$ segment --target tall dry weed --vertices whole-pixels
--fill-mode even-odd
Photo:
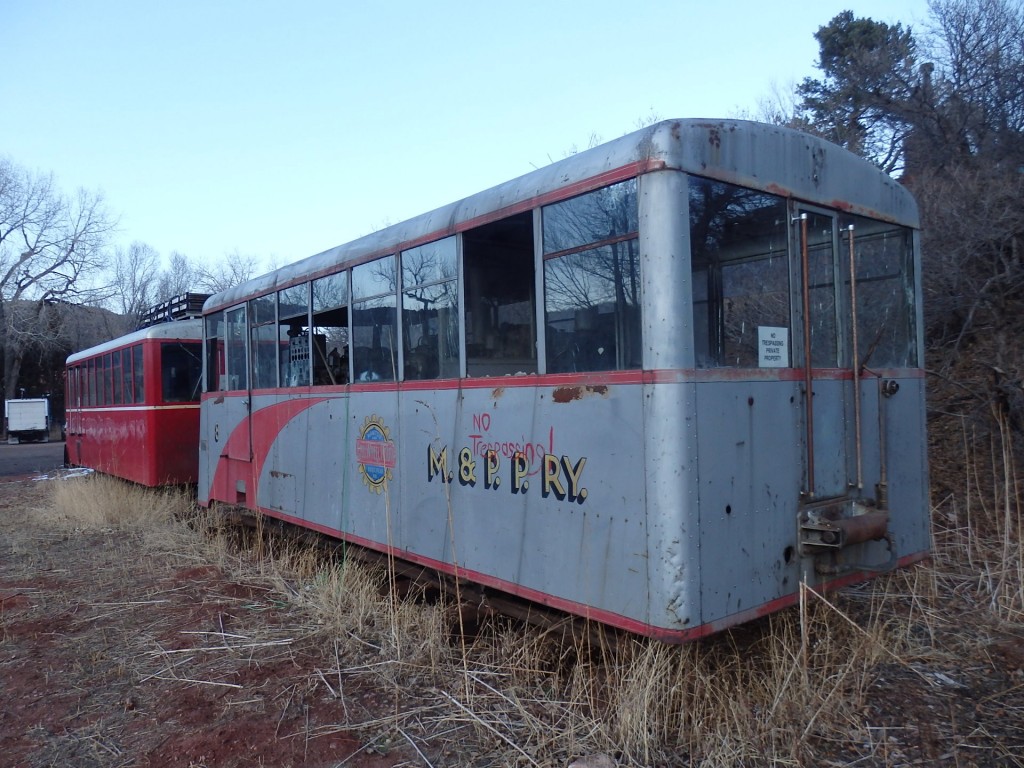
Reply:
[[[641,638],[621,636],[615,647],[596,647],[537,630],[511,624],[482,636],[469,646],[467,663],[450,667],[445,697],[458,705],[448,712],[449,728],[474,717],[473,736],[499,753],[543,766],[568,755],[601,752],[617,755],[621,765],[689,764],[707,766],[810,764],[821,742],[848,738],[863,726],[861,712],[881,661],[899,663],[903,647],[898,624],[878,610],[862,626],[829,599],[811,592],[802,610],[787,611],[754,625],[687,646],[672,646]]]
[[[414,675],[436,672],[441,662],[449,657],[450,612],[444,601],[426,604],[397,596],[391,588],[391,582],[386,566],[371,566],[352,560],[325,562],[296,594],[296,601],[315,618],[319,633],[337,647],[348,649],[347,658],[358,659],[370,652],[376,661],[388,661],[392,679],[400,665],[407,665],[407,672]]]
[[[967,593],[999,622],[1018,623],[1024,619],[1024,520],[1022,516],[1021,490],[1013,450],[1014,430],[1007,420],[996,413],[994,419],[996,427],[987,444],[965,422],[962,426],[962,445],[958,458],[962,471],[963,482],[958,492],[949,494],[936,503],[933,516],[936,576],[945,591],[955,595],[960,602]]]
[[[101,474],[94,474],[83,477],[69,478],[50,483],[50,502],[40,513],[51,517],[55,523],[75,528],[105,528],[142,530],[166,526],[169,522],[186,517],[192,507],[192,499],[187,490],[174,487],[155,490]]]

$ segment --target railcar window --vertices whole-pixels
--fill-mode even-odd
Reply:
[[[761,328],[790,328],[790,306],[787,207],[784,198],[692,176],[689,181],[689,195],[695,350],[697,365],[701,367],[738,366],[756,368],[759,364],[758,335]]]
[[[280,290],[277,295],[278,307],[278,322],[284,335],[280,347],[279,365],[281,387],[309,386],[310,382],[309,299],[310,285],[307,283]]]
[[[537,346],[533,214],[528,211],[466,232],[463,236],[463,248],[465,307],[466,369],[469,376],[513,375],[519,373],[535,373],[537,369]]]
[[[78,407],[77,394],[77,367],[66,368],[66,409],[72,409]],[[69,414],[69,419],[73,420],[73,414]],[[69,430],[73,432],[73,427],[69,426]]]
[[[103,369],[102,373],[103,381],[103,405],[113,405],[113,388],[112,365],[112,359],[110,353],[106,353],[103,357]]]
[[[817,367],[837,367],[840,363],[836,320],[835,247],[833,232],[833,217],[823,214],[807,213],[807,237],[808,255],[811,346],[812,366]]]
[[[206,317],[204,323],[204,334],[206,346],[206,391],[211,392],[225,390],[227,382],[223,378],[225,374],[223,341],[222,336],[224,321],[223,312],[218,312]]]
[[[278,343],[279,327],[277,323],[275,295],[269,295],[249,301],[251,343],[250,353],[253,389],[278,387]]]
[[[338,385],[347,383],[349,379],[349,361],[348,342],[349,338],[348,317],[349,292],[348,281],[348,271],[316,279],[312,284],[313,335],[313,385]]]
[[[123,385],[121,359],[120,350],[113,352],[111,356],[112,364],[111,378],[113,397],[112,403],[116,405],[124,404],[122,387]]]
[[[163,401],[171,403],[197,401],[199,397],[202,368],[202,351],[200,343],[166,342],[161,344],[161,389]]]
[[[95,365],[95,360],[91,359],[87,361],[86,388],[86,405],[91,406],[96,406],[96,388]]]
[[[637,235],[638,227],[637,183],[632,179],[543,209],[543,227],[547,369],[548,373],[626,369],[641,367],[640,270]]]
[[[450,237],[439,241],[405,251],[401,254],[402,276],[402,315],[404,378],[410,380],[453,378],[459,376],[459,334],[456,238]]]
[[[639,229],[636,179],[631,179],[569,200],[545,207],[543,211],[543,238],[545,254],[553,254],[585,245],[622,237],[634,237]]]
[[[133,363],[134,387],[134,403],[139,404],[144,402],[144,378],[143,355],[143,348],[141,344],[136,344],[131,348]]]
[[[916,340],[912,232],[905,228],[860,217],[846,216],[841,221],[842,253],[844,260],[848,258],[850,233],[849,226],[853,225],[857,307],[858,349],[861,364],[878,367],[913,367],[918,365],[918,353]],[[844,262],[844,283],[849,291],[849,264]]]
[[[352,356],[355,381],[397,381],[397,326],[396,321],[397,305],[396,292],[397,286],[396,261],[393,255],[355,267],[352,271],[353,310],[352,315]]]
[[[227,384],[226,389],[231,390],[245,390],[249,389],[247,358],[246,305],[225,312],[225,331]]]
[[[99,406],[103,406],[103,358],[100,354],[95,360],[93,379],[95,387],[94,405]]]
[[[121,359],[122,379],[123,401],[126,405],[134,403],[132,361],[131,349],[127,347],[120,350]]]

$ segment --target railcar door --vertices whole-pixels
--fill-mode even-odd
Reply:
[[[800,286],[797,315],[802,318],[802,358],[793,362],[803,369],[805,447],[804,494],[810,500],[846,495],[849,487],[849,418],[853,393],[850,372],[840,366],[846,350],[843,330],[846,326],[841,309],[846,303],[838,291],[844,283],[841,277],[836,216],[824,211],[801,206],[793,219],[796,232],[792,239],[797,251],[793,260],[799,272],[794,284]]]
[[[252,455],[251,432],[251,391],[249,379],[248,346],[248,338],[246,305],[225,312],[225,359],[228,395],[227,432],[227,438],[223,450],[226,457],[233,460],[250,461]]]

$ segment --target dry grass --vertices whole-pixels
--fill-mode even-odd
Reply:
[[[610,754],[619,765],[759,766],[884,764],[960,760],[960,749],[1001,739],[981,724],[965,735],[953,715],[930,711],[935,723],[910,722],[918,696],[939,696],[968,658],[984,658],[986,644],[1008,629],[1020,632],[1024,591],[1019,494],[1009,446],[997,444],[984,460],[964,440],[965,494],[940,500],[935,510],[935,552],[931,562],[829,597],[804,588],[799,607],[701,643],[680,647],[624,637],[613,647],[593,646],[502,619],[486,622],[474,638],[459,637],[460,614],[451,598],[426,601],[396,595],[396,574],[385,566],[374,568],[272,532],[264,520],[245,533],[224,525],[218,511],[194,511],[178,492],[151,492],[99,477],[55,485],[51,515],[67,525],[156,531],[145,539],[167,554],[193,562],[208,562],[249,580],[260,579],[295,611],[295,635],[315,638],[328,662],[309,672],[309,686],[342,703],[350,717],[336,729],[355,729],[380,750],[399,744],[413,748],[426,765],[483,764],[554,766],[591,752]],[[352,688],[376,691],[381,709],[348,710]],[[1004,765],[1019,765],[1011,744],[1001,752]],[[1005,714],[1018,715],[1002,698],[992,697]],[[928,738],[942,745],[928,753]]]
[[[517,747],[522,764],[548,765],[567,756],[597,752],[615,754],[624,765],[695,764],[705,765],[802,764],[811,758],[820,739],[849,739],[873,676],[870,671],[880,661],[897,659],[898,643],[886,621],[874,618],[866,631],[849,620],[830,603],[809,593],[804,610],[780,614],[754,629],[726,635],[705,643],[676,647],[642,639],[624,639],[612,652],[565,646],[530,629],[510,628],[472,644],[470,664],[451,670],[447,721],[470,727],[476,740]],[[468,687],[469,698],[457,698]]]
[[[964,423],[962,430],[962,494],[950,494],[936,505],[933,515],[936,569],[941,579],[964,582],[961,589],[983,603],[991,613],[1001,621],[1019,623],[1024,621],[1024,553],[1021,543],[1024,526],[1022,522],[1021,495],[1011,444],[1013,433],[1005,419],[996,419],[998,430],[993,437],[988,451],[975,450],[979,438]]]
[[[161,527],[186,516],[193,504],[190,494],[182,488],[167,488],[156,491],[101,474],[91,474],[50,484],[51,496],[49,503],[39,512],[50,515],[54,524],[73,528],[92,529],[100,528],[130,530],[143,530]]]

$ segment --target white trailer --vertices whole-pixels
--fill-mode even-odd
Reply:
[[[9,443],[14,444],[24,441],[48,441],[50,432],[49,402],[47,398],[26,398],[5,401],[5,421],[7,438]]]

